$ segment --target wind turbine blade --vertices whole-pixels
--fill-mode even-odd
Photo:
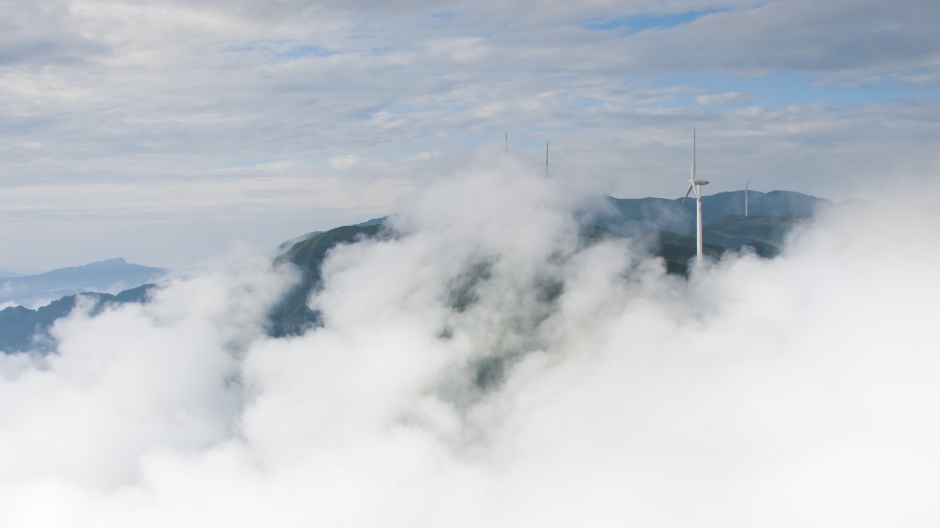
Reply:
[[[691,192],[693,188],[693,184],[691,182],[689,186],[689,187],[680,205],[680,209],[683,206],[687,198]]]
[[[695,180],[696,172],[696,132],[694,127],[693,129],[693,155],[691,171],[691,180]]]
[[[751,182],[751,177],[748,178],[745,188],[743,189],[746,191],[747,191],[749,184],[750,180]]]

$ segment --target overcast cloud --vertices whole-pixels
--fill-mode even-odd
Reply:
[[[678,196],[687,172],[691,127],[699,128],[700,171],[712,181],[709,192],[740,189],[749,176],[755,190],[796,190],[835,200],[884,197],[885,182],[902,195],[938,174],[938,8],[931,0],[894,2],[727,1],[705,2],[437,2],[153,1],[0,1],[0,212],[3,264],[50,268],[119,256],[148,265],[182,267],[227,249],[237,240],[262,250],[303,232],[356,222],[398,210],[397,199],[466,164],[468,158],[497,155],[508,130],[512,155],[537,167],[545,140],[552,141],[552,176],[573,185],[621,197]]]

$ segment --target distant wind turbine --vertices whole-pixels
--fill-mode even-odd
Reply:
[[[703,261],[703,241],[702,218],[702,199],[701,186],[709,183],[707,180],[696,180],[696,148],[695,129],[693,129],[693,154],[691,172],[691,176],[689,182],[689,187],[679,207],[682,207],[692,190],[695,190],[697,205],[696,237],[697,241],[697,255],[696,264],[701,265]]]
[[[749,184],[751,177],[749,177],[745,187],[744,189],[745,203],[745,215],[747,218],[748,214],[748,194],[747,192]]]

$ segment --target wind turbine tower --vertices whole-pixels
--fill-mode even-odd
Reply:
[[[701,186],[709,183],[708,181],[696,179],[696,146],[695,129],[693,129],[693,154],[691,170],[691,176],[689,182],[689,186],[680,207],[684,204],[690,193],[694,189],[696,197],[697,207],[696,231],[697,251],[697,255],[696,264],[701,265],[703,261],[703,237],[702,214],[702,197]]]
[[[749,184],[749,183],[751,179],[749,176],[749,178],[744,189],[745,203],[745,217],[748,217],[748,194],[747,192]]]

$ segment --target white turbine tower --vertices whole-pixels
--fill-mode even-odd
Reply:
[[[748,217],[748,196],[747,192],[749,184],[751,177],[749,177],[749,178],[744,189],[745,203],[745,217]]]
[[[693,189],[695,190],[697,205],[696,235],[697,245],[697,255],[696,264],[701,265],[703,261],[703,241],[702,218],[702,197],[701,186],[709,183],[708,181],[696,179],[696,152],[695,129],[693,129],[693,154],[691,172],[691,176],[689,182],[689,187],[680,206],[684,205],[686,200]]]

